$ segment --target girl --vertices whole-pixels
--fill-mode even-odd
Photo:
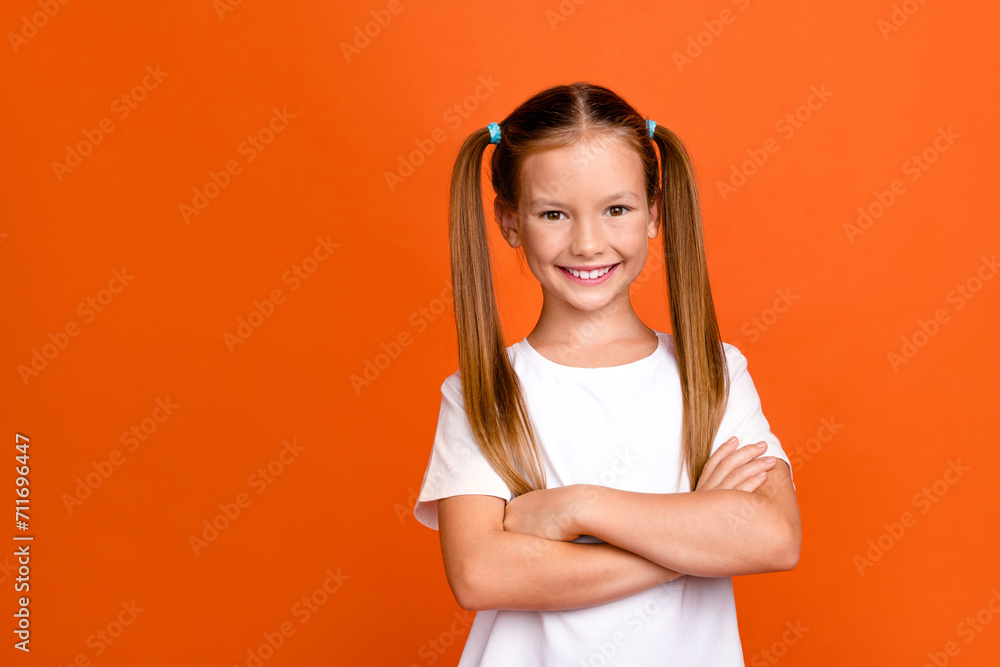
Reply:
[[[681,142],[669,129],[646,120],[610,89],[585,83],[547,88],[522,104],[504,120],[471,133],[459,151],[451,182],[451,262],[460,369],[444,380],[437,431],[414,513],[422,523],[439,531],[446,577],[460,607],[477,611],[459,667],[647,665],[743,665],[731,576],[793,569],[798,562],[802,533],[788,458],[770,429],[740,350],[721,341],[709,285],[693,167]],[[495,215],[506,242],[519,251],[543,290],[542,310],[535,328],[521,341],[505,347],[494,293],[480,185],[482,155],[490,143]],[[629,287],[644,268],[648,241],[657,237],[661,215],[672,335],[645,326],[631,306]]]

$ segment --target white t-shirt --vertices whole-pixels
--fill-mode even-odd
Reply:
[[[524,339],[506,349],[521,382],[550,488],[580,483],[598,484],[623,490],[650,493],[690,492],[687,474],[681,475],[679,484],[682,398],[673,335],[657,331],[659,346],[651,356],[624,365],[598,368],[567,367],[545,358]],[[459,667],[596,667],[613,664],[641,667],[658,665],[744,666],[731,577],[710,578],[685,575],[675,580],[619,600],[582,609],[555,611],[494,610],[477,612],[460,661]],[[509,501],[513,495],[486,460],[472,434],[464,408],[459,371],[442,382],[442,399],[436,434],[414,514],[423,525],[438,529],[437,499],[462,494],[494,495]],[[765,453],[790,462],[764,416],[743,354],[733,345],[724,344],[731,383],[728,404],[711,452],[735,434],[741,447],[761,440],[769,444]],[[578,541],[600,541],[583,535]]]

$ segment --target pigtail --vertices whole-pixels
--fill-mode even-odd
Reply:
[[[466,410],[472,431],[486,459],[507,485],[514,497],[546,486],[545,476],[520,383],[506,350],[496,300],[482,198],[482,158],[491,136],[483,127],[472,133],[460,148],[452,174],[449,230],[452,282],[459,354],[459,367]]]
[[[493,189],[505,206],[516,207],[521,190],[521,167],[527,155],[569,144],[591,130],[619,137],[635,148],[643,164],[648,201],[659,195],[670,314],[681,384],[683,419],[679,476],[686,468],[691,490],[695,489],[725,411],[729,390],[728,369],[709,283],[698,194],[692,164],[680,139],[664,125],[655,126],[651,144],[643,116],[611,90],[594,84],[579,82],[542,91],[523,103],[502,121],[501,141],[492,155],[491,173]],[[450,207],[451,268],[463,395],[471,429],[485,457],[515,496],[546,487],[544,470],[520,383],[506,350],[496,301],[482,197],[482,159],[491,138],[487,128],[475,130],[461,146],[452,175]],[[661,165],[657,164],[654,142],[659,149]]]
[[[695,489],[702,470],[711,452],[712,443],[719,428],[728,399],[729,386],[728,370],[710,287],[702,233],[700,206],[692,164],[680,139],[664,125],[656,125],[653,138],[659,149],[662,161],[661,202],[661,219],[663,223],[663,240],[670,308],[670,318],[674,336],[683,399],[682,458],[681,469],[687,468],[691,492]]]

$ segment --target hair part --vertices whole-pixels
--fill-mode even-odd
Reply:
[[[525,159],[535,153],[584,141],[620,140],[635,150],[641,161],[648,205],[659,201],[670,315],[683,399],[681,469],[687,469],[691,490],[695,489],[723,415],[728,397],[728,371],[709,283],[698,195],[692,163],[680,139],[664,125],[658,123],[650,140],[645,118],[616,93],[599,85],[581,82],[548,88],[531,97],[500,122],[501,138],[490,159],[490,180],[502,207],[517,211],[523,191],[522,173]],[[547,487],[537,438],[528,413],[523,391],[506,349],[497,305],[482,197],[482,160],[491,137],[487,128],[478,128],[461,145],[452,174],[449,231],[452,281],[463,397],[472,432],[488,462],[506,483],[514,496]]]

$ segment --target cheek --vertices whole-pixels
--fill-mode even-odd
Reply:
[[[631,238],[628,245],[631,258],[634,262],[643,262],[648,258],[649,252],[649,241],[644,227],[642,234]]]
[[[644,252],[647,246],[648,240],[648,228],[645,222],[637,222],[614,231],[608,239],[614,244],[633,253]]]
[[[527,229],[524,234],[524,241],[527,248],[526,253],[536,258],[543,259],[551,257],[554,252],[558,252],[558,241],[550,234],[541,233],[533,229]]]

